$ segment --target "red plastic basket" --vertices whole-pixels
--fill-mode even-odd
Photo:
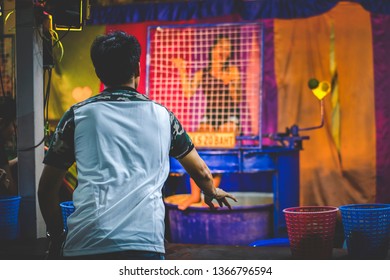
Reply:
[[[329,259],[332,257],[333,245],[338,208],[330,206],[305,206],[301,207],[297,207],[287,208],[283,210],[285,217],[292,256],[297,259]]]

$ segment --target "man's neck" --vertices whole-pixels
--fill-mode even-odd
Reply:
[[[131,81],[131,82],[119,85],[119,87],[130,87],[136,89],[137,86],[135,82],[133,81]]]
[[[111,88],[126,87],[130,87],[136,89],[137,89],[139,82],[139,77],[138,77],[131,79],[129,82],[121,84],[113,85],[105,85],[105,88]]]
[[[105,89],[112,88],[119,88],[128,87],[136,89],[134,88],[136,88],[134,84],[135,83],[125,83],[127,84],[113,85],[109,85],[105,86]]]

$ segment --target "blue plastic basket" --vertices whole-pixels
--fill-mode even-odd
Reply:
[[[388,253],[390,234],[390,204],[351,204],[338,207],[340,208],[341,213],[348,253],[351,258],[356,259],[385,259]]]
[[[274,247],[288,247],[290,246],[289,239],[287,238],[271,238],[273,239],[269,239],[259,240],[255,241],[249,244],[249,246],[254,247],[269,247],[267,246]]]
[[[17,239],[19,234],[19,212],[21,196],[0,196],[0,240],[10,240]]]
[[[62,213],[64,228],[65,232],[66,231],[68,230],[67,225],[67,220],[68,216],[74,212],[75,210],[75,208],[73,204],[73,201],[67,201],[60,203],[60,205]]]

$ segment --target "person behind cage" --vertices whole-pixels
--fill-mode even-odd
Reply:
[[[13,140],[16,133],[16,103],[14,99],[10,97],[6,96],[1,96],[0,99],[0,195],[18,195],[17,178],[16,170],[17,168],[17,158],[10,160],[6,150],[6,146],[9,142]]]
[[[139,81],[140,45],[134,36],[118,31],[105,35],[98,36],[92,44],[90,52],[95,71],[105,88],[101,93],[71,107],[62,117],[56,129],[55,134],[44,159],[44,168],[39,182],[38,195],[40,208],[48,230],[50,241],[48,258],[59,258],[61,254],[61,245],[64,238],[63,254],[64,258],[83,259],[164,259],[164,223],[165,213],[162,195],[162,188],[169,173],[169,156],[176,157],[206,195],[206,204],[214,208],[212,200],[216,199],[221,206],[226,205],[230,208],[227,198],[236,200],[234,196],[219,189],[214,188],[211,174],[207,166],[199,156],[191,140],[174,114],[166,108],[136,91]],[[75,210],[68,218],[68,232],[64,237],[61,213],[58,201],[58,191],[66,171],[76,161],[78,176],[78,185],[73,194]]]
[[[239,70],[237,66],[232,64],[231,60],[233,53],[233,47],[231,41],[226,35],[220,34],[215,39],[209,51],[208,63],[208,67],[197,71],[190,77],[187,72],[187,62],[180,58],[173,59],[173,63],[178,69],[182,86],[183,94],[188,98],[194,95],[200,87],[206,98],[206,106],[205,113],[201,119],[198,130],[200,132],[233,132],[237,135],[239,132],[240,126],[239,122],[240,116],[238,103],[239,104],[241,100],[241,82]],[[181,210],[186,210],[192,203],[197,203],[201,201],[201,191],[194,181],[190,178],[191,196],[177,207]],[[221,179],[221,174],[213,174],[215,187],[219,187]]]

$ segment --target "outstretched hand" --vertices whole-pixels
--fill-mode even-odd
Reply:
[[[232,208],[227,199],[228,197],[236,202],[237,202],[237,199],[232,195],[219,188],[215,188],[216,192],[214,196],[210,196],[206,195],[205,196],[204,200],[206,204],[211,208],[209,209],[215,209],[215,207],[213,203],[212,202],[213,199],[216,199],[220,207],[226,206],[231,210]]]

